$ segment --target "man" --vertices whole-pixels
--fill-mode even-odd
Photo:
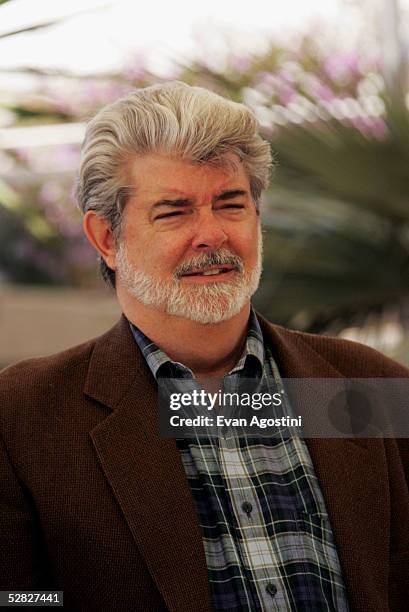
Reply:
[[[8,368],[0,377],[2,450],[1,473],[1,590],[63,590],[65,606],[77,610],[133,610],[185,612],[217,610],[355,610],[370,612],[406,610],[409,558],[409,498],[404,469],[407,459],[394,439],[321,439],[237,437],[165,439],[158,434],[157,387],[163,377],[187,383],[221,379],[232,390],[243,377],[272,385],[284,378],[407,377],[409,371],[371,349],[345,341],[289,331],[266,321],[251,309],[250,300],[258,285],[261,269],[260,194],[267,184],[271,158],[268,144],[259,137],[253,114],[244,106],[180,82],[141,89],[105,108],[90,122],[83,147],[78,192],[87,237],[98,252],[104,277],[114,286],[124,315],[118,324],[104,335],[55,356],[28,361]]]

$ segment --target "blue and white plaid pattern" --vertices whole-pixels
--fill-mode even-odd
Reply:
[[[190,489],[195,502],[201,528],[214,610],[228,612],[269,610],[316,611],[348,611],[348,605],[338,557],[324,501],[306,444],[300,437],[253,438],[233,434],[214,439],[177,440]],[[223,379],[224,389],[232,392],[236,389],[240,378],[259,378],[269,389],[281,384],[278,369],[269,349],[264,347],[262,333],[255,313],[251,311],[245,349],[238,363]],[[193,372],[182,364],[172,361],[134,325],[130,324],[135,339],[156,379],[162,377],[194,378]]]

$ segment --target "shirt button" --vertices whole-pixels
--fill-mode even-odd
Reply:
[[[249,516],[251,513],[253,508],[251,503],[247,501],[244,501],[242,505],[242,510]]]
[[[266,590],[273,598],[277,592],[278,589],[277,588],[273,583],[268,583],[266,586]]]

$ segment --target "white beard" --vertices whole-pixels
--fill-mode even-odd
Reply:
[[[231,318],[240,312],[258,288],[262,270],[262,237],[260,224],[257,237],[258,243],[258,254],[256,264],[252,270],[245,270],[241,259],[226,249],[220,249],[214,253],[200,255],[184,263],[175,270],[173,279],[168,281],[156,278],[140,270],[136,270],[129,260],[124,242],[120,242],[116,257],[116,273],[126,290],[133,296],[145,305],[157,307],[170,315],[183,317],[202,324],[216,324]],[[191,284],[183,286],[180,279],[180,274],[189,270],[223,263],[236,265],[239,269],[230,281],[201,284]]]

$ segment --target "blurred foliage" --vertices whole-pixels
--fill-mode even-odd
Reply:
[[[48,28],[65,21],[82,13],[92,12],[104,7],[95,7],[93,8],[85,8],[77,10],[74,9],[72,13],[64,16],[40,21],[31,25],[27,25],[16,28],[12,28],[1,33],[0,34],[0,39],[6,38],[20,34],[24,33],[33,32],[44,29],[44,28]],[[0,6],[4,4],[13,1],[11,0],[0,0]],[[23,9],[25,7],[19,7]]]
[[[409,322],[409,211],[408,200],[409,126],[407,83],[399,81],[393,91],[385,83],[384,70],[379,53],[360,48],[336,48],[322,43],[323,32],[311,30],[290,47],[274,43],[261,55],[239,56],[231,52],[219,69],[205,59],[178,66],[177,78],[191,84],[201,85],[251,106],[259,119],[263,135],[271,142],[276,161],[272,184],[264,198],[265,258],[263,283],[256,300],[259,309],[276,322],[314,331],[337,330],[352,324],[360,325],[370,316],[380,317],[390,307],[398,311],[405,325]],[[8,169],[2,180],[10,192],[0,186],[2,235],[0,245],[0,269],[7,280],[14,282],[78,284],[89,284],[95,277],[95,257],[83,238],[71,188],[78,161],[79,147],[64,145],[2,152]],[[104,105],[138,86],[143,86],[158,80],[144,68],[139,57],[121,73],[98,78],[74,78],[44,73],[35,94],[2,107],[14,126],[84,121]]]

